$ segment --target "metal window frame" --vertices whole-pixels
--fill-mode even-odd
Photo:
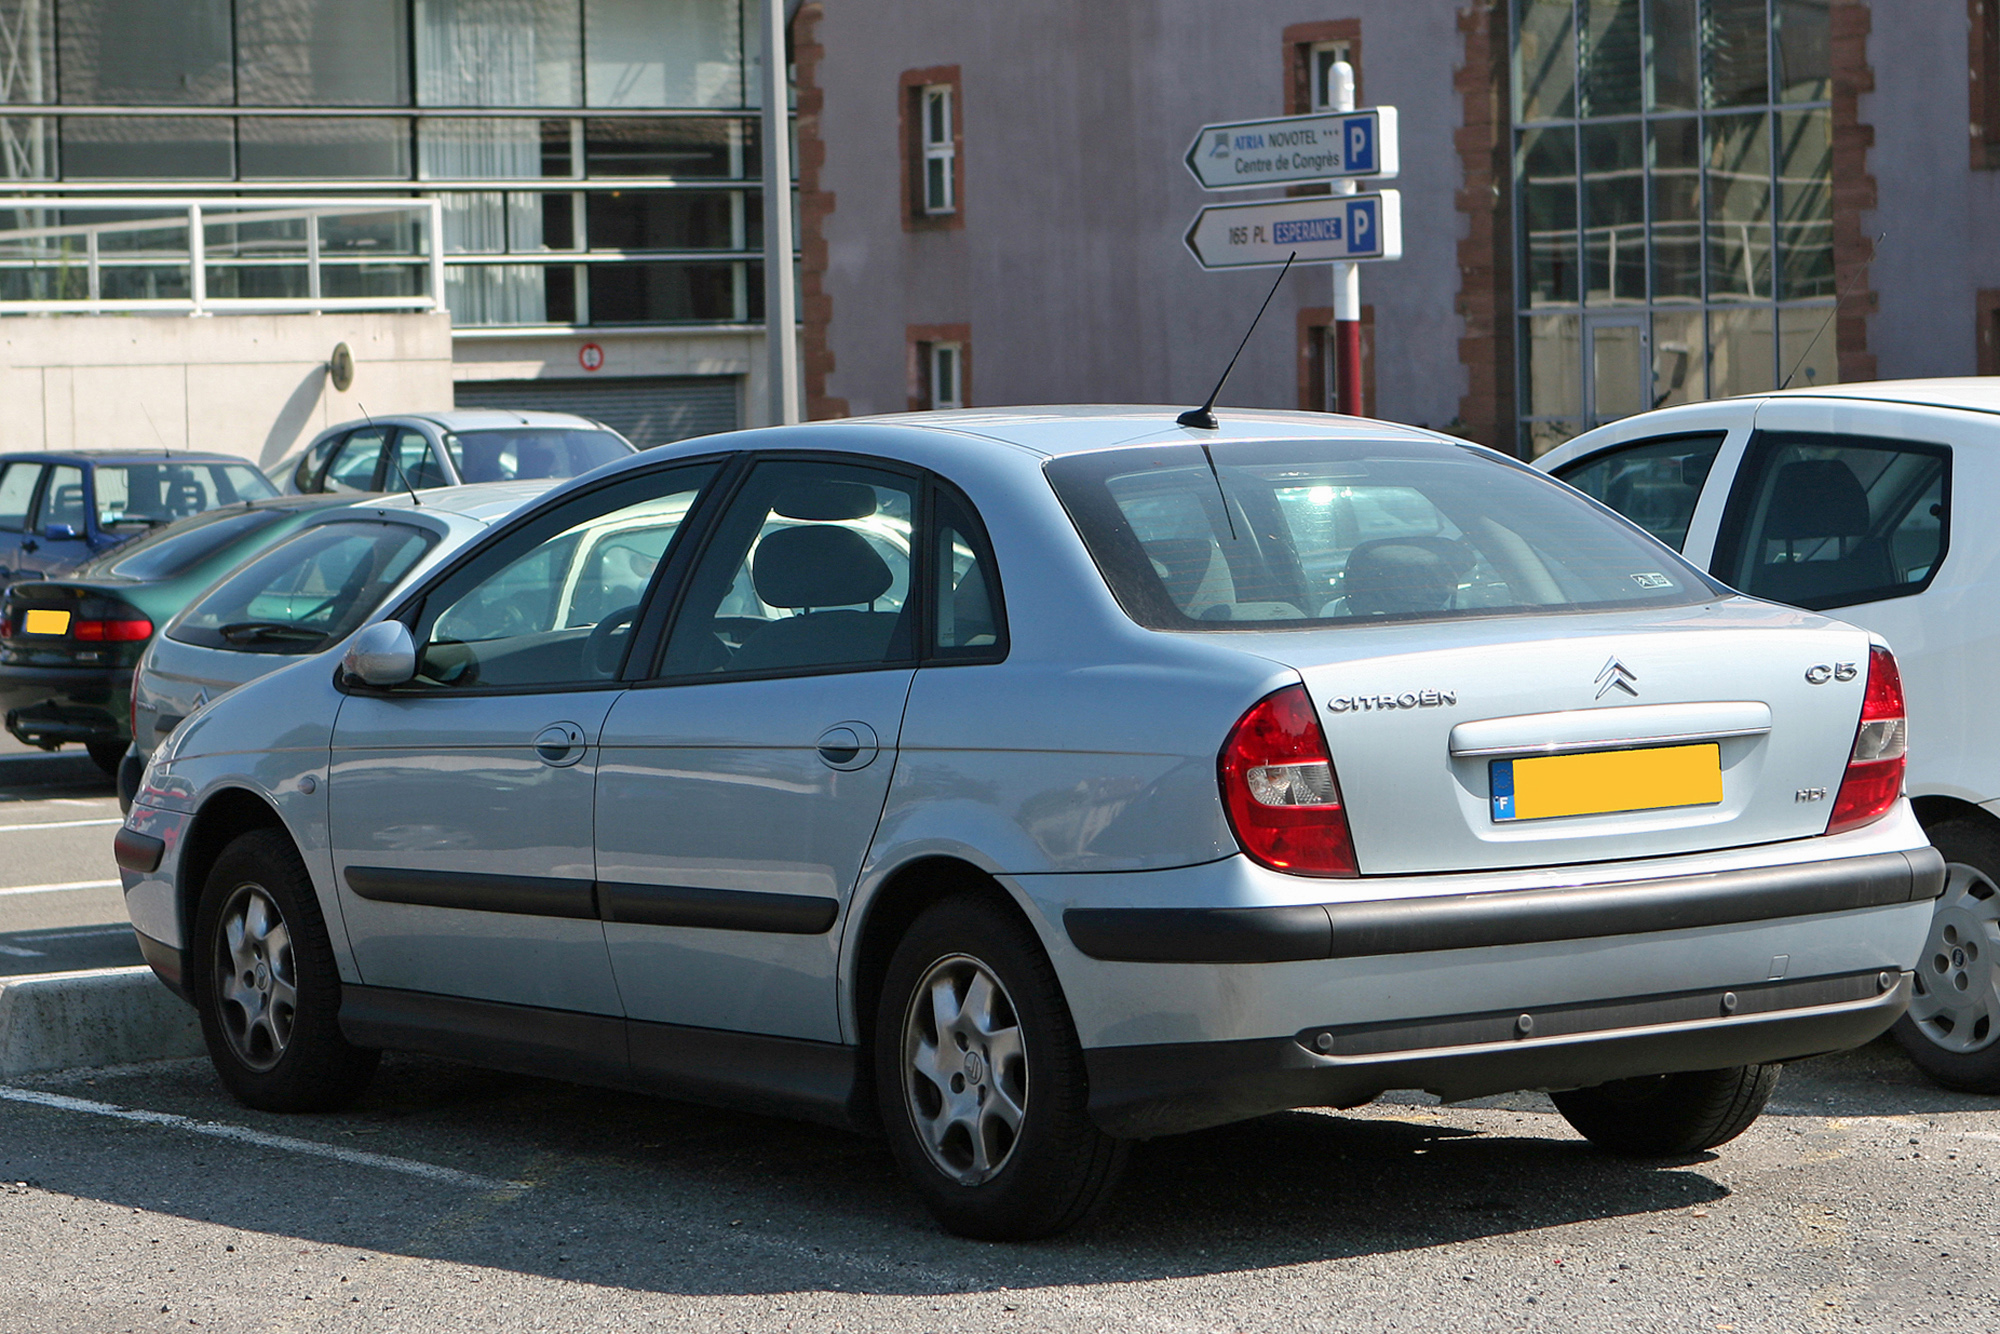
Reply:
[[[923,211],[926,216],[945,216],[956,212],[955,185],[955,162],[956,110],[952,84],[925,84],[919,89],[920,141],[922,152]],[[942,137],[933,132],[933,109],[942,106]],[[933,163],[942,163],[942,169],[935,174],[941,188],[933,193]]]

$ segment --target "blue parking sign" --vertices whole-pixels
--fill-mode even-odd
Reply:
[[[1373,116],[1351,118],[1346,123],[1344,153],[1346,172],[1352,174],[1368,174],[1376,172],[1374,122]]]

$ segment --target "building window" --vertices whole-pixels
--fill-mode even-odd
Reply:
[[[1309,62],[1312,84],[1312,106],[1314,110],[1328,110],[1334,108],[1334,91],[1332,85],[1332,70],[1335,63],[1346,62],[1353,66],[1351,41],[1340,40],[1314,43],[1309,46]]]
[[[1667,404],[1837,379],[1836,347],[1828,323],[1834,301],[1829,0],[1512,0],[1516,268],[1517,364],[1522,454],[1533,456],[1601,422]]]
[[[2000,169],[2000,0],[1968,0],[1969,77],[1972,166],[1975,170]]]
[[[962,226],[963,189],[962,158],[962,93],[958,66],[906,71],[901,77],[901,124],[904,148],[904,223],[906,231]]]
[[[929,408],[936,410],[957,409],[963,407],[961,364],[962,347],[954,342],[936,342],[925,345],[929,368]]]
[[[962,324],[909,326],[906,332],[909,367],[908,407],[914,411],[959,409],[970,405],[969,325]]]
[[[952,89],[947,85],[934,85],[922,88],[922,144],[923,212],[933,216],[955,212],[953,184],[955,157]]]

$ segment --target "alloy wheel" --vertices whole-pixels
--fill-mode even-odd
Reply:
[[[1966,863],[1948,862],[1946,887],[1935,908],[1926,946],[1915,971],[1915,990],[1908,1015],[1929,1042],[1946,1051],[1965,1053],[1981,1050],[2000,1038],[2000,920],[2000,889],[1985,873]]]
[[[298,980],[289,928],[272,897],[256,884],[244,884],[233,891],[220,916],[217,933],[214,984],[221,1027],[234,1055],[250,1070],[267,1071],[277,1066],[290,1042],[297,1013]]]
[[[1018,1140],[1028,1098],[1027,1053],[1016,1009],[1002,982],[988,965],[968,955],[953,954],[933,963],[912,993],[903,1024],[904,1090],[906,1106],[917,1138],[933,1165],[960,1185],[977,1185],[992,1178],[1006,1165]]]

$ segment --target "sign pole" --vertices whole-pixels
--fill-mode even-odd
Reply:
[[[1334,321],[1336,408],[1342,415],[1363,416],[1362,383],[1361,315],[1359,265],[1350,261],[1332,264]],[[1337,112],[1355,109],[1355,88],[1352,67],[1347,61],[1334,62],[1328,73],[1331,109]],[[1358,187],[1353,179],[1337,179],[1331,183],[1332,194],[1354,194]]]
[[[797,348],[788,74],[786,58],[787,0],[766,0],[762,7],[763,48],[762,79],[763,202],[765,323],[769,366],[769,420],[774,425],[800,422],[800,384]]]

